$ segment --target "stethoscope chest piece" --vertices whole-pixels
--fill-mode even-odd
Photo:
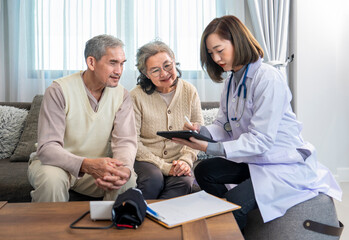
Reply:
[[[231,126],[229,122],[226,122],[224,125],[224,127],[225,131],[229,132],[233,130],[232,129]]]

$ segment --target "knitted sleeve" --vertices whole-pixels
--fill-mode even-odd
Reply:
[[[137,133],[137,139],[138,147],[136,156],[136,160],[139,161],[143,161],[151,163],[158,167],[165,176],[168,176],[168,174],[172,166],[172,164],[167,162],[163,159],[158,156],[155,155],[149,148],[145,146],[141,140],[141,136],[142,118],[142,111],[144,111],[144,109],[142,109],[141,100],[137,97],[139,97],[137,93],[139,91],[132,91],[131,93],[133,100],[135,116],[136,127]]]

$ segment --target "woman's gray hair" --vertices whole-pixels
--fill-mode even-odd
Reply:
[[[144,92],[145,92],[149,95],[153,93],[156,88],[156,87],[152,82],[147,76],[147,68],[146,63],[149,58],[159,53],[164,52],[168,54],[173,61],[175,61],[175,57],[174,53],[169,46],[162,42],[163,41],[155,40],[144,45],[138,49],[136,57],[136,62],[137,60],[136,66],[139,71],[140,74],[137,79],[137,85],[140,85]],[[173,85],[176,85],[178,81],[178,77],[181,77],[181,73],[182,74],[180,70],[177,66],[180,63],[174,63],[176,66],[176,69],[178,73],[177,79],[175,81]]]
[[[94,37],[86,42],[84,54],[85,58],[86,61],[87,57],[91,56],[95,58],[98,62],[105,54],[108,47],[109,48],[123,47],[124,43],[119,39],[111,35],[102,34],[104,35],[99,35]]]
[[[170,49],[171,48],[161,41],[157,40],[155,40],[144,45],[140,48],[138,49],[136,57],[137,59],[137,63],[136,65],[140,73],[146,74],[147,71],[146,66],[146,61],[147,61],[149,57],[153,56],[161,52],[166,52],[174,61],[175,57],[174,52]]]

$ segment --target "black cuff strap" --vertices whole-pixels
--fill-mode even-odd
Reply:
[[[336,227],[309,220],[305,220],[303,224],[303,225],[305,229],[320,233],[328,235],[337,236],[341,236],[341,234],[344,228],[344,226],[339,220],[339,227]]]

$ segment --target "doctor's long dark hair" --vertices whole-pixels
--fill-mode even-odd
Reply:
[[[138,86],[139,84],[143,91],[149,95],[150,95],[155,91],[156,87],[153,83],[146,75],[147,70],[146,63],[149,57],[156,55],[157,53],[164,52],[168,54],[171,58],[174,62],[175,61],[175,57],[173,51],[166,44],[161,41],[156,40],[148,43],[144,45],[140,48],[138,49],[136,59],[137,57],[137,63],[136,65],[138,69],[140,74],[137,78],[137,84]],[[182,74],[180,70],[177,66],[180,64],[178,63],[174,63],[176,66],[176,70],[178,73],[177,77],[172,86],[175,86],[178,82],[178,78],[180,78]]]
[[[264,53],[260,45],[245,25],[236,17],[231,15],[227,15],[220,18],[213,19],[205,29],[202,35],[200,49],[200,55],[201,65],[204,70],[206,70],[211,79],[216,82],[223,82],[222,73],[225,71],[219,65],[214,62],[207,50],[206,42],[207,38],[210,34],[215,33],[219,35],[223,39],[231,41],[231,42],[234,47],[234,59],[233,66],[246,65],[253,62],[257,61],[259,58],[264,56]]]

